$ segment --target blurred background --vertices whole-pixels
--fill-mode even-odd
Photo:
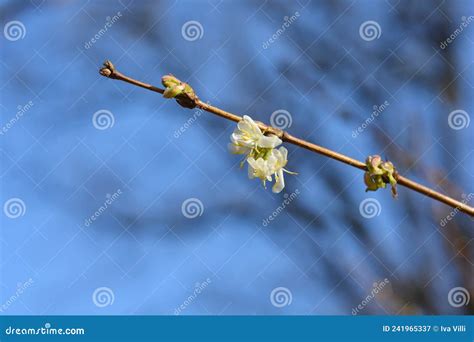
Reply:
[[[473,100],[474,3],[470,1],[216,1],[1,1],[1,154],[0,314],[272,314],[330,315],[407,314],[473,314],[474,227],[472,218],[400,186],[398,200],[392,200],[389,189],[366,193],[361,171],[290,145],[288,169],[299,174],[286,176],[286,189],[275,195],[238,167],[242,157],[230,154],[226,148],[235,124],[201,111],[187,110],[153,92],[99,76],[98,69],[109,58],[122,73],[159,86],[161,76],[170,72],[191,84],[201,99],[221,108],[281,127],[293,134],[360,160],[377,153],[394,162],[401,174],[474,205]]]

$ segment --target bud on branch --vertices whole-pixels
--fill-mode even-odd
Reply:
[[[165,88],[163,93],[163,97],[168,98],[175,98],[178,104],[186,108],[192,109],[197,106],[197,101],[199,100],[194,91],[193,88],[186,83],[182,82],[172,75],[171,74],[162,77],[162,83]]]

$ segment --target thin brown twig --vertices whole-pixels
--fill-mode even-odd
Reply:
[[[307,141],[291,135],[287,132],[260,122],[257,123],[263,132],[277,135],[284,141],[339,161],[361,170],[367,171],[365,163],[329,149]],[[426,196],[434,199],[471,216],[474,216],[474,208],[465,203],[443,194],[400,175],[396,175],[397,184],[399,184]],[[106,62],[100,70],[101,75],[109,78],[123,81],[158,93],[163,94],[164,90],[149,84],[131,78],[117,71],[111,62]],[[200,100],[196,97],[194,100],[194,106],[213,114],[238,123],[242,118],[241,116],[234,114],[213,106]]]

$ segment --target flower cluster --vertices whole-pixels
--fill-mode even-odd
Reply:
[[[392,194],[395,198],[397,196],[397,192],[396,187],[397,182],[396,177],[397,173],[393,164],[389,161],[382,162],[381,156],[375,155],[373,156],[369,156],[366,160],[366,164],[367,170],[364,175],[364,181],[367,187],[365,191],[375,191],[380,188],[385,188],[387,183],[390,183],[391,187]]]
[[[287,158],[288,152],[285,147],[275,148],[283,143],[276,135],[264,135],[257,124],[248,116],[244,116],[231,136],[231,142],[229,146],[230,151],[235,154],[243,154],[248,164],[248,175],[250,179],[259,178],[265,187],[267,181],[271,182],[274,176],[276,180],[271,190],[275,193],[281,192],[285,186],[283,173],[286,172],[291,174],[295,174],[283,168],[287,165]]]

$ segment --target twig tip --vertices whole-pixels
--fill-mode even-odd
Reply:
[[[112,76],[115,72],[115,68],[114,66],[110,60],[106,60],[103,64],[103,66],[99,71],[100,74],[106,77],[112,77]]]

